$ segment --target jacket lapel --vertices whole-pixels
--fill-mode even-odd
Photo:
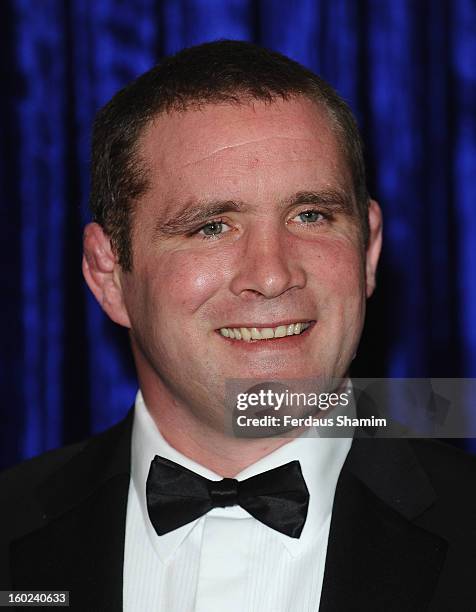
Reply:
[[[73,610],[122,610],[122,587],[125,527],[130,471],[130,443],[133,411],[125,420],[115,427],[90,441],[67,463],[44,482],[37,493],[43,512],[43,526],[31,533],[13,542],[11,548],[11,565],[13,589],[53,589],[70,590],[70,605]]]
[[[369,612],[402,612],[420,612],[428,609],[446,554],[447,543],[442,538],[415,525],[412,521],[435,502],[435,494],[406,440],[374,439],[354,439],[337,485],[330,531],[320,608],[320,612],[337,612],[343,610],[365,610]]]

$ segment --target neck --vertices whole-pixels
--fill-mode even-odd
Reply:
[[[234,437],[216,429],[212,426],[197,420],[193,413],[174,402],[167,401],[166,396],[157,400],[141,386],[142,392],[148,411],[165,440],[176,450],[190,459],[225,478],[232,478],[249,466],[292,440],[302,432],[296,429],[286,437],[273,437],[254,439],[243,439]]]

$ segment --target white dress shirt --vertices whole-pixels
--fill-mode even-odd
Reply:
[[[317,612],[320,600],[334,494],[339,474],[351,445],[351,438],[318,438],[315,432],[310,432],[284,445],[239,473],[236,478],[241,480],[298,459],[310,494],[307,520],[299,539],[292,538],[267,527],[238,506],[213,509],[204,516],[165,535],[158,536],[149,519],[146,501],[146,482],[151,462],[156,454],[169,459],[211,480],[222,480],[220,476],[181,454],[165,441],[149,413],[139,390],[136,398],[131,451],[131,475],[126,522],[123,595],[125,612]]]

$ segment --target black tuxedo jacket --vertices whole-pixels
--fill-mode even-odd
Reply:
[[[320,612],[437,612],[475,612],[476,606],[476,459],[443,443],[419,440],[354,439],[337,484],[328,545]],[[70,590],[70,608],[83,612],[121,611],[125,524],[130,469],[131,411],[126,419],[111,429],[85,442],[51,452],[19,465],[0,475],[0,589]]]

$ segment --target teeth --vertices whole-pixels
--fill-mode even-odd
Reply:
[[[241,328],[240,330],[242,339],[246,341],[250,341],[251,339],[251,331],[246,328]]]
[[[255,340],[261,340],[262,338],[262,336],[260,332],[257,328],[253,327],[252,329],[251,327],[251,338]]]
[[[274,338],[274,332],[273,328],[263,328],[261,331],[262,338],[265,339],[270,339]]]
[[[278,326],[274,328],[247,328],[243,327],[239,328],[220,328],[220,333],[223,337],[238,340],[242,340],[249,342],[252,340],[264,340],[294,335],[299,335],[310,326],[310,322],[300,323],[292,323],[286,326],[284,325]]]

